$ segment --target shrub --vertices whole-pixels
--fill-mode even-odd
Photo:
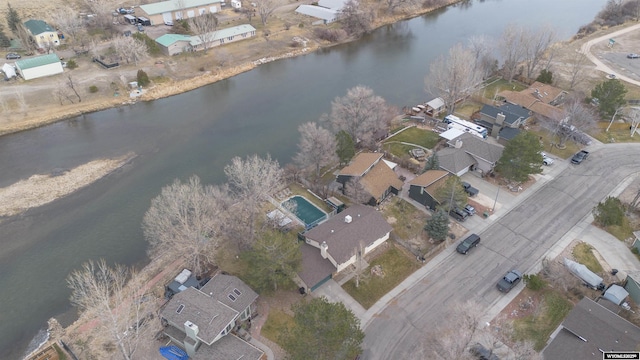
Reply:
[[[78,67],[77,63],[72,59],[71,59],[67,61],[67,68],[70,69],[74,69]]]
[[[146,86],[150,84],[150,80],[146,72],[141,69],[137,71],[137,81],[139,86]]]
[[[336,42],[340,41],[346,37],[347,35],[345,30],[339,29],[316,28],[314,31],[315,36],[322,40],[332,42]]]
[[[89,92],[92,93],[97,93],[99,89],[98,88],[97,86],[93,85],[92,84],[89,88]]]
[[[303,23],[299,23],[298,27],[300,28],[304,28],[304,24]]]
[[[155,41],[155,40],[151,38],[145,33],[137,32],[139,33],[134,33],[132,36],[137,39],[140,40],[144,41],[149,53],[149,55],[154,56],[161,55],[161,50],[159,46]]]
[[[205,67],[203,66],[202,66],[198,69],[200,72],[204,72],[205,71]]]
[[[523,276],[523,280],[527,287],[532,290],[536,291],[540,290],[545,287],[546,283],[542,278],[542,277],[536,274],[526,274]]]
[[[593,210],[595,222],[602,226],[622,225],[625,217],[624,207],[622,203],[618,198],[612,197],[607,197],[604,202],[600,202]]]
[[[551,71],[544,69],[542,70],[541,70],[540,74],[537,78],[536,81],[547,84],[552,84],[552,75],[553,75]]]

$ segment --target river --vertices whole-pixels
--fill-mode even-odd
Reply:
[[[554,26],[562,38],[569,38],[580,26],[589,22],[606,0],[473,0],[430,14],[381,28],[360,40],[296,58],[269,63],[230,79],[183,94],[156,101],[97,112],[44,127],[0,138],[0,186],[5,186],[36,173],[46,173],[56,168],[71,168],[100,157],[116,157],[132,151],[140,155],[127,167],[69,196],[0,223],[0,300],[0,358],[20,358],[30,340],[45,326],[48,318],[55,316],[64,324],[74,319],[75,311],[69,306],[65,277],[88,259],[106,258],[109,262],[144,265],[146,247],[140,226],[142,217],[154,196],[175,178],[186,179],[193,174],[199,175],[204,183],[219,183],[225,181],[222,169],[233,156],[269,153],[285,165],[296,150],[298,124],[316,120],[330,109],[330,103],[337,96],[343,96],[348,88],[361,84],[373,88],[376,93],[400,108],[426,101],[423,82],[430,61],[457,42],[465,41],[471,34],[483,34],[497,38],[508,22],[534,26]]]

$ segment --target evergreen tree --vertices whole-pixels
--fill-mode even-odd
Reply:
[[[434,213],[430,219],[428,219],[423,229],[429,233],[430,237],[437,241],[443,241],[445,240],[449,230],[449,217],[447,213],[444,209],[439,209]]]
[[[496,167],[496,171],[502,175],[507,180],[521,183],[527,181],[530,174],[537,174],[542,172],[542,163],[543,159],[541,154],[542,148],[538,137],[531,133],[523,131],[507,143],[501,157],[498,161]]]
[[[598,108],[601,115],[611,117],[616,111],[620,107],[625,104],[624,98],[627,91],[622,82],[616,79],[608,79],[596,85],[596,87],[592,90],[591,95],[592,98],[597,98],[599,102]]]
[[[612,197],[607,197],[605,201],[601,202],[593,209],[593,213],[595,221],[601,226],[622,225],[625,217],[625,213],[623,204],[618,198]]]
[[[137,71],[137,81],[139,86],[146,86],[150,84],[150,81],[148,76],[146,72],[141,69]]]
[[[437,156],[435,152],[433,152],[427,159],[427,160],[423,169],[423,173],[429,170],[437,170],[440,168],[439,165],[439,161]]]
[[[22,21],[19,15],[16,10],[11,7],[10,2],[6,5],[8,6],[8,10],[6,19],[10,30],[15,33],[17,32],[18,28]]]
[[[551,71],[544,69],[542,69],[538,77],[537,76],[536,81],[547,84],[552,84],[552,75],[553,75]]]
[[[355,145],[353,140],[351,136],[345,130],[340,130],[336,135],[336,140],[337,144],[336,153],[338,156],[340,164],[346,164],[352,159],[355,154]]]
[[[4,32],[4,27],[1,23],[0,26],[0,48],[7,48],[11,46],[10,40],[6,35]]]

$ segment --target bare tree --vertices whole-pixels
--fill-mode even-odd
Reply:
[[[510,83],[517,73],[518,67],[525,57],[525,49],[526,45],[525,41],[524,29],[516,24],[510,24],[506,26],[498,43],[498,49],[503,61],[504,76]]]
[[[186,184],[176,179],[173,184],[163,188],[161,194],[152,200],[150,208],[144,216],[142,226],[146,240],[150,243],[149,253],[152,260],[161,256],[183,257],[187,259],[190,268],[197,273],[202,273],[206,264],[212,264],[215,252],[220,240],[220,231],[225,222],[224,217],[229,204],[224,188],[211,186],[203,186],[197,176],[192,176]]]
[[[449,113],[454,113],[456,102],[471,94],[479,83],[481,79],[481,73],[477,67],[473,52],[469,49],[458,43],[449,49],[448,56],[439,56],[430,66],[430,71],[425,80],[425,88],[428,93],[436,94],[444,100]]]
[[[71,92],[67,81],[61,80],[56,83],[56,87],[52,91],[53,96],[60,102],[60,105],[64,105],[64,100],[66,100],[73,104],[74,103],[73,93]]]
[[[229,165],[225,166],[224,171],[227,177],[230,190],[234,197],[238,201],[237,210],[240,214],[236,220],[235,225],[244,224],[243,228],[238,229],[236,235],[239,239],[238,245],[252,245],[255,238],[255,227],[256,215],[261,209],[261,204],[269,199],[270,195],[274,192],[276,188],[282,186],[283,173],[277,160],[272,160],[269,154],[264,159],[256,155],[249,156],[244,160],[239,157],[234,157]]]
[[[348,90],[346,96],[336,98],[332,103],[332,111],[328,118],[335,133],[343,130],[349,134],[355,143],[362,142],[366,147],[368,143],[374,142],[374,136],[377,131],[388,128],[388,123],[390,119],[390,109],[386,102],[382,97],[375,95],[372,89],[364,86],[357,86]]]
[[[578,141],[580,140],[577,136],[584,136],[580,134],[586,132],[596,126],[598,119],[597,115],[592,110],[592,108],[587,105],[577,97],[573,97],[567,101],[564,105],[561,119],[554,119],[555,134],[558,138],[558,145],[560,148],[564,148],[566,141],[571,138]]]
[[[218,19],[216,15],[211,13],[207,13],[190,19],[189,22],[191,28],[195,33],[197,38],[201,41],[204,53],[206,54],[208,49],[212,46],[212,43],[216,35],[216,31],[218,26]]]
[[[497,60],[492,56],[493,45],[491,39],[484,35],[472,35],[468,41],[468,49],[472,52],[475,59],[474,66],[474,71],[479,72],[481,77],[484,78],[490,76],[494,69],[494,65]]]
[[[590,64],[586,55],[580,52],[575,52],[574,54],[568,62],[569,66],[569,89],[572,89],[580,83],[585,80],[585,72],[587,69],[587,65]]]
[[[259,16],[260,16],[262,24],[266,25],[269,17],[275,10],[277,5],[274,0],[255,0],[256,8]]]
[[[97,262],[90,261],[82,265],[82,269],[73,271],[67,278],[67,283],[72,292],[70,299],[72,304],[79,308],[81,312],[89,316],[97,318],[100,322],[100,330],[104,337],[113,341],[124,359],[133,359],[139,344],[143,337],[151,328],[152,307],[147,308],[148,300],[143,293],[139,293],[140,285],[140,280],[135,272],[121,265],[116,265],[112,268],[107,265],[105,260],[101,259]]]
[[[18,106],[19,111],[23,112],[27,110],[28,106],[21,87],[15,87],[14,90],[14,97]]]
[[[344,188],[344,194],[351,198],[354,202],[359,203],[365,204],[369,202],[372,197],[372,195],[368,193],[364,187],[360,182],[360,178],[356,177],[353,177],[345,183]]]
[[[340,19],[343,29],[350,35],[358,36],[362,34],[370,31],[373,18],[373,13],[362,10],[360,3],[354,0],[350,0],[346,2],[341,10]]]
[[[69,7],[65,7],[63,8],[58,8],[51,13],[50,16],[52,23],[56,25],[57,28],[66,34],[66,38],[70,37],[72,41],[76,42],[84,26],[83,20],[79,15],[77,11]]]
[[[336,140],[333,134],[325,128],[319,126],[314,122],[309,122],[299,126],[300,138],[298,145],[299,150],[293,160],[302,168],[313,166],[316,180],[320,175],[320,169],[325,166],[337,162],[337,156],[335,151],[336,147]]]
[[[148,49],[144,41],[135,38],[130,36],[130,37],[119,35],[117,35],[112,38],[112,47],[117,55],[119,59],[124,59],[128,65],[132,61],[136,66],[139,61],[147,57],[148,55]]]
[[[523,39],[523,59],[526,71],[526,75],[528,78],[532,78],[540,62],[549,48],[557,39],[556,33],[552,27],[548,26],[542,26],[536,30],[530,29],[522,29]]]
[[[81,102],[82,100],[78,92],[75,87],[75,85],[73,82],[71,75],[68,75],[66,84],[69,89],[74,93],[78,100],[78,102]]]
[[[103,0],[97,1],[89,0],[85,0],[85,5],[96,15],[95,17],[96,25],[101,28],[105,28],[107,25],[111,25],[112,17],[112,13],[117,6],[118,2],[117,0]]]
[[[387,7],[387,11],[390,13],[394,13],[397,10],[410,7],[416,4],[414,0],[383,0]]]

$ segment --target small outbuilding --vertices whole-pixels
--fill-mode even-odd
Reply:
[[[59,57],[55,54],[44,55],[15,61],[17,72],[22,76],[24,80],[29,80],[63,73],[63,67]]]
[[[4,73],[6,79],[10,79],[16,76],[16,71],[14,67],[12,65],[5,63],[2,68],[2,72]]]

